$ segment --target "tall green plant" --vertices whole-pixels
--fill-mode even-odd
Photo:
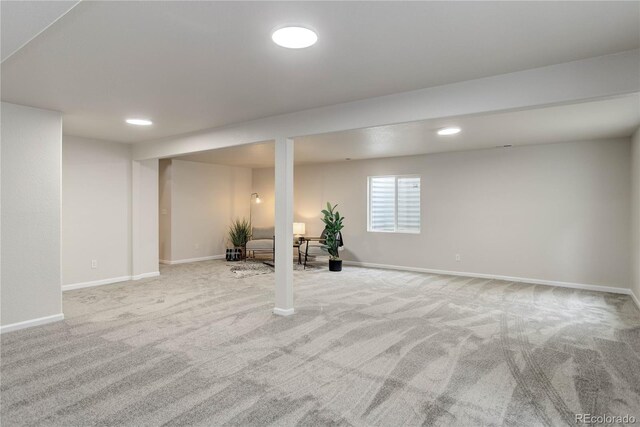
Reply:
[[[333,206],[327,201],[327,209],[320,211],[323,215],[322,221],[324,222],[326,231],[326,236],[323,248],[325,250],[329,253],[331,259],[336,260],[340,259],[339,256],[339,249],[340,243],[339,239],[340,233],[343,228],[343,223],[344,217],[341,217],[339,212],[336,209],[338,205],[337,204]]]
[[[240,219],[238,218],[233,221],[229,229],[229,238],[232,243],[235,247],[245,247],[251,236],[251,225],[249,221],[244,218]]]

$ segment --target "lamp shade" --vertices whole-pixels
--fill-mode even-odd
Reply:
[[[305,223],[298,223],[294,222],[293,225],[293,234],[296,235],[301,235],[305,234]]]

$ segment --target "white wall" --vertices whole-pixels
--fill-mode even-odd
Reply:
[[[631,252],[632,256],[632,289],[636,297],[636,301],[640,303],[640,128],[638,128],[632,138],[632,248]]]
[[[249,199],[251,192],[251,169],[177,160],[172,160],[170,168],[171,208],[169,213],[171,222],[170,253],[171,258],[164,261],[178,261],[224,255],[227,244],[229,225],[234,218],[241,217],[249,218]]]
[[[60,113],[16,105],[2,102],[1,107],[1,215],[2,220],[1,241],[1,307],[0,324],[3,332],[20,327],[17,323],[39,319],[43,322],[62,319],[60,269],[61,152],[62,118]]]
[[[131,145],[69,136],[64,136],[62,154],[62,280],[63,286],[109,279],[121,278],[131,276]],[[92,269],[91,260],[97,260],[97,267]]]
[[[323,227],[319,212],[328,201],[339,204],[339,211],[346,217],[344,234],[346,245],[344,259],[371,263],[617,287],[630,288],[630,278],[630,143],[628,139],[606,141],[565,143],[406,157],[299,166],[295,170],[294,221],[306,222],[309,235],[319,235]],[[420,174],[422,178],[422,231],[420,235],[376,233],[367,233],[367,175]],[[254,224],[259,225],[273,224],[273,169],[255,169],[253,173],[253,191],[259,192],[265,203],[254,208]],[[461,262],[455,262],[455,254],[461,254]]]

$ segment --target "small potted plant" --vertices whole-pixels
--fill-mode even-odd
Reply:
[[[343,223],[344,217],[341,217],[339,212],[336,210],[337,204],[333,206],[327,201],[327,209],[320,211],[323,215],[322,221],[325,223],[325,240],[322,248],[327,251],[330,257],[329,262],[329,271],[342,271],[342,261],[339,256],[339,249],[342,244],[342,238],[341,231],[343,228]]]
[[[232,223],[229,229],[229,238],[233,246],[235,254],[231,256],[232,260],[244,259],[244,254],[247,242],[250,240],[251,234],[251,223],[244,218],[241,219],[235,219]]]

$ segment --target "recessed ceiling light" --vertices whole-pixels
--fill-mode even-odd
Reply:
[[[286,48],[295,49],[299,49],[309,47],[315,44],[318,38],[315,32],[307,28],[295,26],[291,26],[287,27],[281,28],[272,33],[272,40],[278,45]]]
[[[151,120],[143,119],[139,119],[133,118],[131,119],[126,119],[126,123],[134,125],[143,126],[147,126],[152,125],[152,121]]]
[[[454,135],[460,132],[462,130],[458,127],[447,127],[445,128],[439,129],[437,132],[438,135],[445,136]]]

